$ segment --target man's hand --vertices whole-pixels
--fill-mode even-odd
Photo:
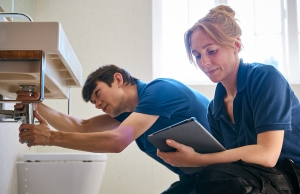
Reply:
[[[48,146],[52,145],[52,140],[53,131],[51,131],[49,126],[46,120],[35,110],[34,112],[34,116],[37,118],[40,123],[39,125],[29,124],[21,124],[19,128],[19,142],[22,143],[27,142],[27,146],[29,147],[37,145],[44,145]]]
[[[33,92],[23,91],[18,91],[16,92],[17,96],[16,100],[38,100],[40,96],[40,94],[36,92],[32,93]],[[23,108],[24,105],[22,103],[18,103],[14,105],[14,108],[19,110]]]

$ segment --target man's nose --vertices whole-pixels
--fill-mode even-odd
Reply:
[[[99,100],[96,100],[95,107],[95,108],[100,109],[101,109],[101,104],[103,103]]]

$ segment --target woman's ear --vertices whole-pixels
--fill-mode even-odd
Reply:
[[[241,50],[241,41],[240,37],[235,38],[238,40],[234,42],[236,43],[234,43],[238,52],[238,54]]]

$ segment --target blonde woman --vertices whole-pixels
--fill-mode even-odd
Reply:
[[[242,47],[241,37],[242,32],[234,17],[236,12],[228,6],[220,5],[210,10],[208,14],[197,22],[185,34],[185,40],[186,50],[190,61],[198,66],[213,82],[217,83],[214,99],[210,103],[208,110],[208,119],[211,131],[214,136],[227,150],[222,152],[207,154],[198,154],[191,148],[171,140],[166,140],[170,146],[177,148],[177,153],[166,153],[158,151],[158,156],[173,166],[204,166],[197,178],[197,193],[230,193],[234,194],[241,193],[299,193],[299,177],[300,153],[300,107],[298,99],[285,78],[273,66],[256,63],[246,64],[238,57]]]

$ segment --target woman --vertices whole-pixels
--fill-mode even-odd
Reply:
[[[208,118],[212,134],[226,149],[226,151],[208,154],[198,154],[191,148],[168,139],[167,144],[177,149],[176,153],[166,153],[158,151],[158,156],[173,166],[204,166],[203,170],[199,172],[197,180],[197,193],[299,193],[298,165],[300,165],[300,118],[300,106],[298,100],[286,79],[273,66],[255,63],[245,64],[238,55],[242,47],[241,38],[241,30],[234,17],[235,13],[229,6],[221,5],[210,10],[210,12],[185,33],[185,40],[186,50],[190,61],[198,66],[213,82],[218,83],[215,91],[215,95],[208,108]]]

